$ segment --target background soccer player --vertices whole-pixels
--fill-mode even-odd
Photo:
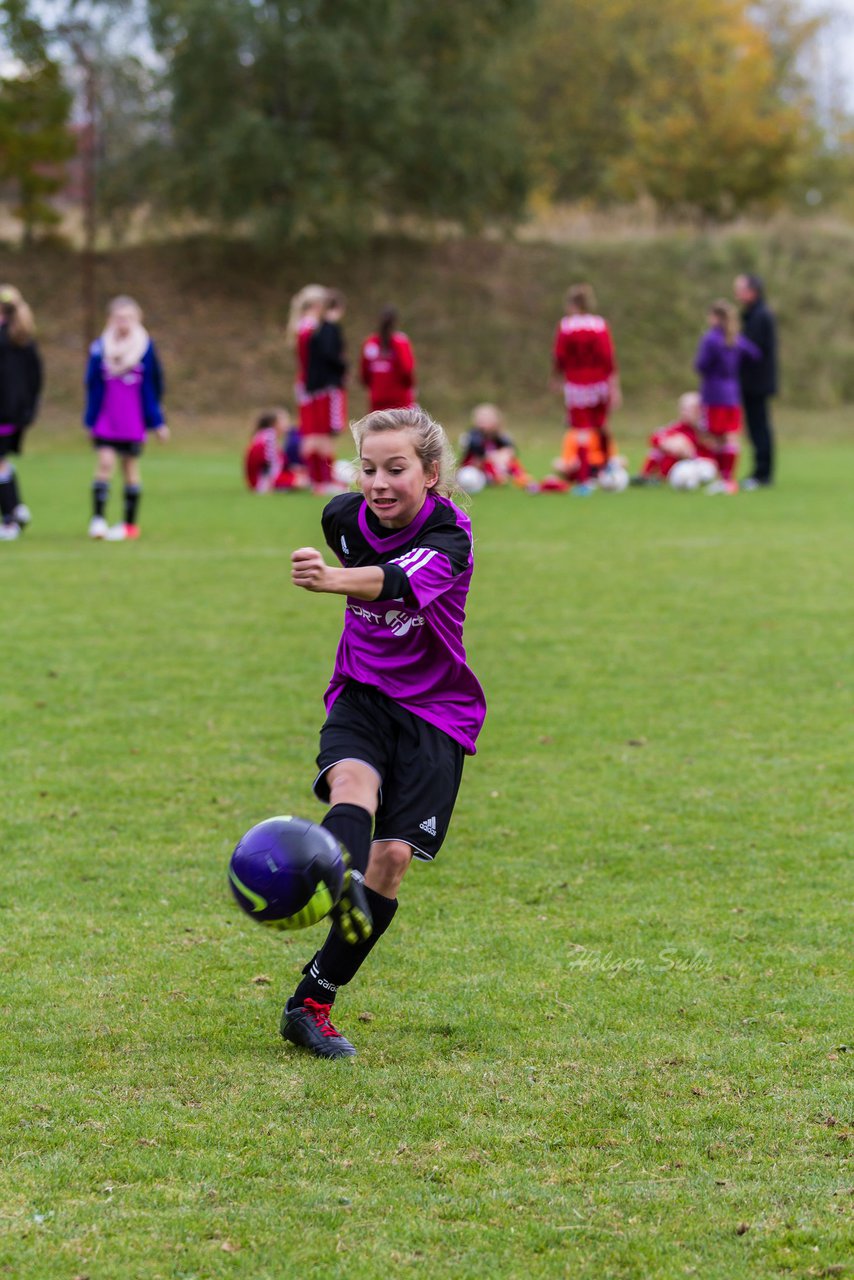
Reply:
[[[161,408],[163,385],[162,371],[155,347],[142,322],[142,312],[135,299],[120,295],[111,302],[104,331],[91,347],[86,376],[87,399],[83,422],[90,431],[97,454],[96,470],[92,488],[93,512],[89,527],[89,537],[117,541],[139,537],[137,514],[142,492],[140,462],[147,431],[151,431],[164,443],[170,436]],[[124,481],[124,521],[109,529],[105,517],[110,485],[117,458],[121,458]]]
[[[702,419],[702,407],[699,393],[687,392],[681,396],[678,403],[679,415],[677,420],[653,433],[649,441],[649,450],[639,475],[633,478],[632,484],[653,483],[658,480],[666,478],[677,461],[694,458],[698,457],[698,434]]]
[[[257,418],[249,444],[244,455],[244,474],[247,486],[256,493],[265,493],[275,489],[304,488],[308,486],[308,475],[302,463],[299,430],[293,426],[290,413],[283,407],[262,412]]]
[[[34,323],[32,313],[19,291],[11,285],[1,285],[0,290],[0,541],[14,541],[30,520],[30,511],[22,501],[15,467],[10,458],[22,452],[25,432],[36,417],[42,384],[42,363],[34,337]]]
[[[381,313],[376,331],[368,336],[362,344],[360,367],[361,382],[367,388],[370,411],[410,407],[415,401],[415,359],[411,343],[407,335],[397,328],[398,312],[394,307],[385,307]]]
[[[488,403],[476,405],[472,413],[472,425],[460,441],[460,467],[472,466],[482,470],[488,484],[499,485],[511,482],[524,487],[531,483],[531,478],[524,469],[517,455],[515,441],[506,431],[503,414],[495,405]]]
[[[283,1011],[281,1029],[284,1038],[320,1057],[352,1056],[356,1050],[329,1021],[337,989],[351,980],[396,915],[398,889],[413,857],[432,862],[444,841],[459,788],[465,755],[472,754],[486,712],[483,691],[466,663],[462,629],[473,564],[471,529],[467,515],[450,500],[454,460],[442,427],[418,407],[370,414],[352,427],[360,453],[360,494],[339,495],[326,506],[322,519],[324,537],[342,567],[330,568],[319,550],[304,547],[292,553],[292,582],[308,591],[346,595],[344,627],[326,697],[327,719],[321,731],[315,794],[332,805],[323,822],[350,854],[351,884],[333,913],[334,925],[324,944],[303,970],[304,977]]]
[[[709,487],[708,492],[735,492],[734,475],[739,454],[739,436],[742,424],[739,372],[742,360],[756,360],[760,353],[755,345],[739,333],[739,321],[734,307],[725,300],[717,300],[707,313],[709,326],[700,341],[695,360],[695,369],[701,375],[702,428],[721,476],[720,482]]]
[[[313,488],[320,492],[340,489],[333,476],[334,442],[345,426],[347,418],[347,400],[345,386],[347,367],[344,339],[341,327],[345,305],[343,295],[333,290],[328,290],[321,308],[318,322],[309,335],[305,387],[308,400],[308,423],[303,432],[303,454]]]
[[[609,411],[620,406],[621,396],[614,347],[609,328],[603,317],[593,312],[597,302],[590,284],[577,284],[570,287],[566,296],[566,313],[558,324],[553,347],[554,369],[563,379],[568,425],[573,434],[572,447],[577,461],[572,478],[576,484],[576,493],[590,492],[589,482],[613,453],[608,426]]]

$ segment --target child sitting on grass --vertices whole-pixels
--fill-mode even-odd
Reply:
[[[500,410],[493,404],[484,403],[476,406],[472,413],[472,426],[461,439],[459,468],[472,467],[482,471],[488,485],[503,485],[509,483],[525,488],[532,480],[518,459],[514,440],[504,429],[504,419]]]
[[[564,436],[561,455],[552,462],[555,475],[566,485],[576,485],[585,492],[592,487],[590,482],[616,457],[616,447],[610,436],[569,427]]]
[[[264,493],[276,489],[309,488],[308,474],[301,458],[301,446],[299,429],[293,425],[289,412],[282,407],[261,413],[256,421],[252,436],[244,457],[244,472],[247,485],[253,492]]]
[[[653,433],[649,441],[649,450],[639,474],[631,479],[633,485],[651,485],[665,479],[678,461],[710,455],[708,449],[701,441],[705,439],[701,432],[702,416],[702,406],[699,393],[689,392],[682,395],[678,402],[679,416],[677,420]]]

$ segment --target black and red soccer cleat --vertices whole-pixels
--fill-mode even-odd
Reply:
[[[310,1052],[315,1056],[329,1059],[355,1056],[357,1050],[333,1025],[330,1019],[331,1005],[319,1003],[306,996],[303,1005],[291,1008],[286,1005],[282,1015],[280,1030],[284,1039]]]

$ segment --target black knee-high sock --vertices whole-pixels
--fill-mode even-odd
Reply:
[[[95,480],[92,485],[93,517],[104,518],[109,495],[110,486],[108,481],[99,480]]]
[[[369,858],[373,825],[372,815],[360,806],[344,803],[333,806],[325,816],[322,823],[346,849],[349,856],[351,868],[363,874],[367,868]],[[321,953],[317,953],[303,971],[306,976],[297,989],[294,999],[294,1003],[300,1003],[307,995],[321,1003],[332,1002],[339,984],[350,979],[320,973],[316,963]],[[337,934],[332,929],[323,950]],[[342,941],[342,945],[349,950],[359,950],[353,947]],[[335,966],[337,974],[340,966]]]
[[[5,522],[11,520],[15,508],[19,500],[15,478],[14,468],[11,468],[0,482],[0,517]]]
[[[136,519],[139,502],[141,498],[142,489],[141,485],[126,485],[124,489],[124,523],[131,525],[136,524]]]
[[[329,830],[348,852],[352,869],[364,874],[369,861],[373,823],[372,815],[365,809],[354,804],[342,803],[333,806],[324,817],[321,824]]]
[[[391,924],[398,907],[398,900],[385,897],[365,885],[365,891],[373,917],[373,932],[367,940],[354,945],[348,943],[332,928],[323,946],[303,969],[304,977],[297,987],[289,1003],[290,1008],[301,1005],[307,997],[324,1004],[332,1004],[339,987],[351,981],[373,948]]]

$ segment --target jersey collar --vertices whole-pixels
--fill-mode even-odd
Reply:
[[[378,537],[371,531],[367,519],[368,507],[364,498],[359,509],[358,516],[359,529],[371,547],[376,551],[395,550],[411,541],[414,536],[419,532],[435,508],[435,498],[429,493],[417,516],[406,526],[383,537]]]

